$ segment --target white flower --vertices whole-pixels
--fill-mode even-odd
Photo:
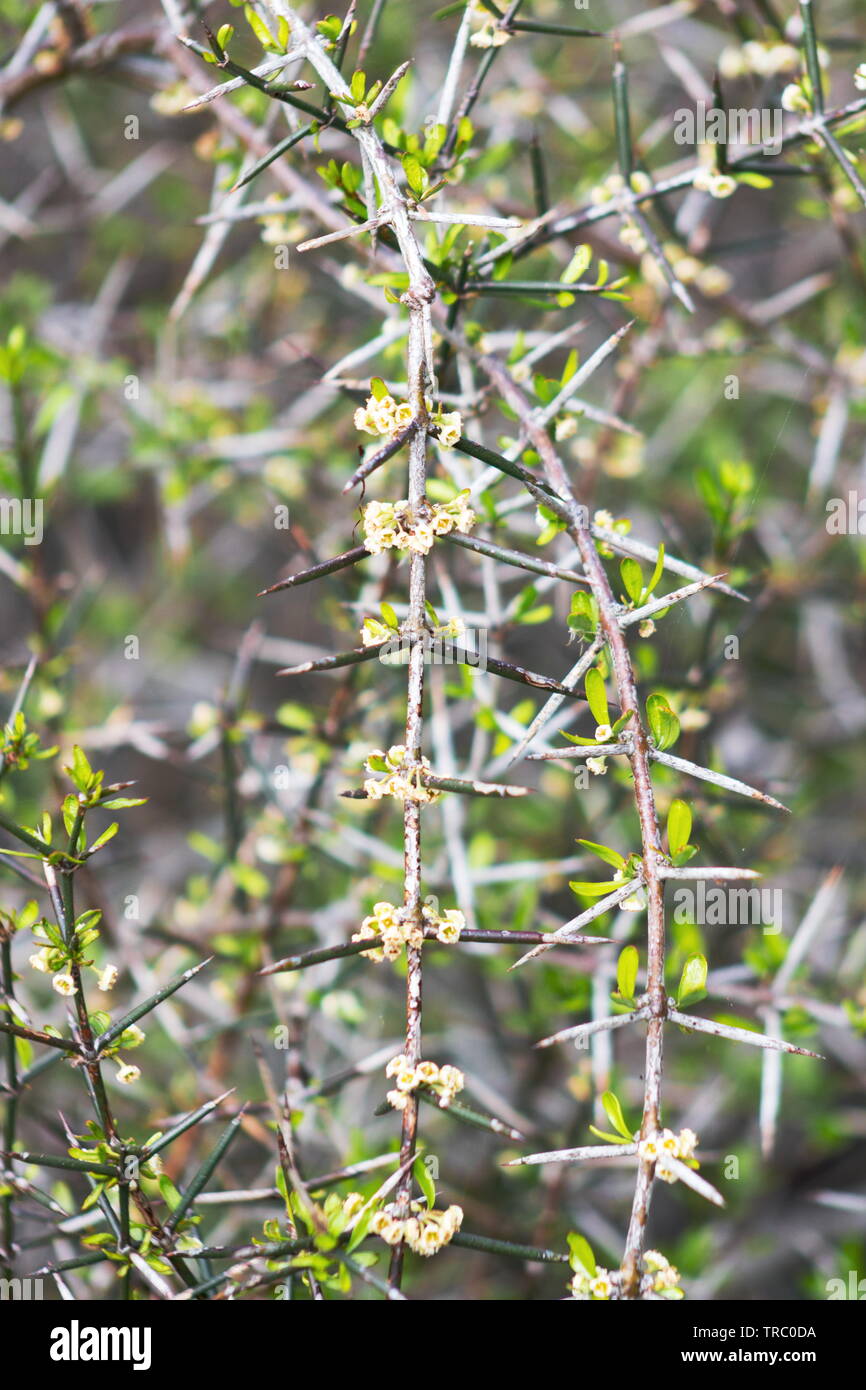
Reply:
[[[52,986],[56,992],[64,996],[70,996],[76,993],[76,986],[71,974],[65,973],[61,973],[54,976],[52,982]]]
[[[854,76],[854,84],[857,89],[861,91],[866,91],[866,63],[861,63],[855,71]]]
[[[365,619],[361,631],[362,644],[366,647],[378,645],[391,639],[394,634],[388,626],[377,619],[370,617]]]
[[[700,191],[704,192],[717,199],[724,199],[730,197],[737,190],[737,182],[731,175],[725,174],[709,168],[701,168],[696,171],[693,180],[693,186]],[[676,270],[681,277],[681,271],[679,265]]]
[[[122,1063],[118,1070],[116,1079],[120,1083],[126,1085],[131,1085],[138,1081],[141,1075],[140,1068],[132,1064]]]
[[[647,250],[647,242],[645,236],[634,222],[627,222],[622,225],[619,231],[619,240],[639,256]]]
[[[596,727],[595,734],[595,738],[600,742],[606,742],[612,737],[612,727],[608,724],[601,724]]]
[[[118,978],[118,967],[112,964],[107,964],[99,975],[98,984],[99,991],[108,992],[113,988]]]
[[[557,418],[554,431],[556,441],[561,442],[565,441],[577,434],[578,424],[576,417],[570,414],[566,414]]]
[[[29,963],[31,967],[41,973],[48,973],[50,968],[48,964],[48,958],[50,950],[46,947],[29,957]]]
[[[639,625],[638,631],[641,638],[649,638],[656,632],[656,626],[652,619],[646,617]]]
[[[780,102],[782,109],[790,113],[809,113],[811,109],[810,101],[801,87],[798,83],[792,83],[785,87],[781,95]]]
[[[438,428],[438,441],[442,447],[451,448],[460,440],[462,433],[462,420],[460,412],[440,413],[433,417],[432,423]]]
[[[602,775],[606,774],[607,768],[607,761],[605,757],[591,757],[586,759],[586,766],[593,775]]]
[[[590,1279],[588,1289],[593,1299],[600,1300],[609,1300],[613,1291],[613,1285],[608,1271],[599,1267],[594,1278]]]
[[[733,283],[731,275],[725,270],[718,266],[706,266],[701,268],[699,274],[695,277],[698,288],[706,296],[711,298],[721,296],[729,291]]]
[[[678,1155],[681,1160],[687,1160],[691,1158],[698,1143],[698,1136],[689,1128],[682,1129],[678,1136]]]
[[[729,81],[745,74],[748,70],[744,50],[738,47],[728,46],[722,52],[718,61],[718,69],[721,76]]]
[[[498,47],[508,42],[510,36],[505,30],[498,27],[491,19],[484,24],[481,28],[472,34],[469,41],[471,45],[480,48],[487,48]]]

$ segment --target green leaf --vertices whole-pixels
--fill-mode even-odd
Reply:
[[[620,572],[623,584],[627,594],[635,604],[639,604],[643,591],[643,573],[640,564],[635,560],[628,558],[621,561]]]
[[[625,858],[619,853],[608,846],[585,839],[578,839],[576,842],[589,850],[598,857],[615,868],[621,870],[625,868]]]
[[[424,1162],[423,1157],[419,1155],[413,1166],[413,1175],[425,1198],[428,1208],[432,1210],[435,1205],[436,1194],[435,1187],[429,1171]]]
[[[608,1143],[622,1145],[633,1142],[631,1136],[627,1139],[619,1135],[601,1130],[590,1124],[589,1129],[592,1134]]]
[[[600,898],[622,886],[620,881],[613,880],[604,882],[584,881],[571,881],[568,886],[577,894],[592,898]]]
[[[346,1247],[347,1254],[351,1254],[363,1241],[367,1234],[369,1226],[375,1213],[375,1207],[372,1207],[362,1215],[353,1228],[351,1236]]]
[[[82,749],[77,744],[73,748],[73,760],[71,768],[67,768],[73,782],[80,791],[86,790],[93,776],[92,770],[88,760]]]
[[[649,598],[653,593],[662,576],[664,568],[665,552],[665,547],[663,543],[659,545],[657,560],[649,582],[643,595],[644,599]]]
[[[366,89],[366,75],[362,70],[357,70],[353,73],[350,85],[351,94],[356,104],[360,103],[364,97]]]
[[[585,681],[585,690],[587,701],[597,725],[608,725],[610,722],[608,706],[603,678],[597,667],[593,667],[587,674]]]
[[[270,49],[275,47],[275,42],[269,30],[251,4],[244,4],[244,14],[254,34],[263,47]]]
[[[667,823],[668,849],[672,856],[679,854],[688,844],[692,826],[692,812],[687,803],[680,799],[675,799],[671,804],[668,814]]]
[[[597,1265],[593,1251],[587,1240],[578,1233],[570,1232],[567,1237],[570,1254],[570,1265],[573,1270],[581,1269],[590,1278],[595,1278],[597,1271]]]
[[[708,967],[706,958],[701,953],[694,953],[688,957],[683,967],[676,998],[678,1007],[698,1002],[705,997],[707,992],[705,987]]]
[[[158,1184],[160,1192],[164,1200],[170,1211],[174,1211],[179,1206],[182,1199],[181,1194],[167,1174],[161,1174],[158,1179]]]
[[[587,244],[582,244],[577,247],[569,264],[560,278],[563,284],[572,284],[578,281],[588,268],[592,260],[592,248]]]
[[[628,710],[618,718],[612,726],[612,737],[617,736],[633,717],[634,711]]]
[[[111,840],[117,833],[119,829],[119,825],[115,822],[110,825],[93,843],[89,848],[89,853],[93,854]]]
[[[620,997],[627,1002],[634,999],[639,960],[637,948],[631,944],[624,948],[619,957],[617,967],[617,986]]]
[[[418,197],[422,197],[426,189],[428,181],[426,172],[417,157],[413,155],[406,155],[403,160],[403,168],[410,190]]]
[[[380,605],[380,609],[383,620],[388,627],[393,630],[398,630],[399,624],[395,611],[391,605],[383,601]]]
[[[665,696],[655,692],[648,697],[646,705],[647,717],[651,734],[657,748],[662,751],[672,746],[679,736],[680,730],[679,720],[669,704]]]
[[[371,393],[376,400],[381,400],[389,394],[387,387],[383,379],[379,377],[373,377],[370,382]]]
[[[608,1119],[613,1127],[627,1142],[631,1142],[633,1136],[625,1121],[620,1102],[612,1091],[605,1091],[601,1098],[603,1108]]]

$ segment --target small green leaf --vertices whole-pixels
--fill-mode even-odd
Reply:
[[[587,674],[585,681],[585,690],[587,701],[597,725],[606,725],[610,723],[608,706],[603,678],[597,667],[593,667]]]
[[[595,1278],[597,1271],[597,1265],[593,1251],[587,1240],[578,1233],[570,1232],[567,1237],[570,1254],[570,1264],[572,1269],[576,1271],[580,1269],[590,1278]]]
[[[622,886],[620,881],[612,880],[603,882],[585,881],[573,881],[568,885],[576,894],[587,897],[602,897]]]
[[[426,189],[428,181],[427,174],[417,157],[413,155],[406,155],[403,160],[403,168],[409,188],[416,197],[422,197]]]
[[[617,967],[617,986],[620,997],[625,1001],[630,1001],[634,999],[639,960],[637,948],[631,944],[624,948],[619,957]]]
[[[582,244],[577,247],[569,264],[560,278],[563,284],[572,284],[577,282],[588,268],[592,260],[592,248],[587,244]]]
[[[707,992],[705,987],[708,967],[706,958],[701,953],[694,953],[688,957],[683,967],[676,998],[678,1007],[698,1002],[705,997]]]
[[[434,1183],[422,1156],[418,1156],[413,1166],[413,1175],[425,1198],[428,1208],[432,1210],[435,1205],[436,1196]]]
[[[160,1192],[164,1200],[170,1211],[174,1211],[180,1204],[182,1200],[181,1194],[167,1174],[161,1174],[158,1179],[158,1184]]]
[[[629,1143],[632,1139],[632,1132],[628,1127],[625,1121],[620,1102],[614,1093],[610,1091],[605,1091],[601,1098],[603,1108],[608,1119],[615,1131]]]
[[[680,730],[679,720],[664,695],[655,692],[648,697],[646,705],[647,717],[651,733],[657,748],[662,751],[672,746],[679,736]]]
[[[653,593],[662,576],[664,568],[665,552],[665,547],[663,543],[659,545],[657,560],[649,582],[643,595],[644,599],[648,599]]]
[[[89,849],[89,853],[92,854],[96,852],[112,839],[117,833],[119,829],[119,825],[115,822],[110,825],[92,844]]]
[[[679,854],[688,844],[692,826],[692,812],[687,803],[680,799],[676,799],[671,803],[667,820],[667,831],[669,852],[673,855]]]
[[[635,604],[639,603],[643,592],[643,572],[637,561],[628,558],[621,561],[620,572],[624,588],[629,597]]]
[[[585,839],[578,839],[576,842],[589,850],[598,857],[615,868],[623,871],[626,861],[622,855],[608,846]]]

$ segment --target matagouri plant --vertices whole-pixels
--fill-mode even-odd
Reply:
[[[661,6],[474,0],[438,7],[377,0],[333,14],[277,1],[111,5],[11,5],[1,24],[0,131],[15,164],[0,215],[13,273],[1,321],[4,737],[0,754],[0,1031],[3,1035],[0,1277],[44,1281],[53,1298],[153,1301],[404,1299],[631,1301],[836,1297],[865,1249],[847,1225],[866,1199],[847,1161],[859,1144],[866,1024],[862,893],[843,871],[858,852],[845,798],[863,802],[862,468],[866,354],[862,345],[865,86],[865,17],[785,3]]]

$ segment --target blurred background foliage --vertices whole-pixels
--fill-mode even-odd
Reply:
[[[287,953],[346,940],[376,899],[398,900],[403,880],[399,815],[339,796],[359,784],[367,751],[398,741],[406,703],[403,675],[374,662],[331,675],[276,679],[277,668],[357,645],[361,618],[405,597],[405,576],[382,557],[292,593],[255,597],[279,577],[358,544],[358,498],[339,495],[359,456],[351,415],[373,373],[401,381],[404,343],[399,337],[331,383],[325,371],[397,319],[359,238],[300,255],[294,246],[323,230],[302,190],[336,202],[318,168],[353,157],[349,138],[332,129],[302,143],[234,197],[246,125],[284,133],[264,95],[250,89],[186,115],[181,108],[221,75],[172,43],[159,5],[121,1],[80,8],[91,35],[140,29],[141,42],[113,64],[4,90],[0,233],[4,271],[0,339],[26,328],[25,368],[4,390],[0,493],[45,498],[44,544],[1,537],[0,696],[9,709],[31,652],[40,659],[26,713],[46,744],[81,745],[112,782],[133,779],[148,805],[128,813],[78,895],[103,913],[103,952],[122,969],[113,1007],[124,1007],[208,954],[212,965],[147,1021],[140,1082],[111,1092],[125,1131],[142,1136],[233,1085],[222,1115],[251,1110],[213,1186],[273,1190],[274,1146],[249,1037],[258,1035],[278,1085],[288,1084],[305,1176],[396,1149],[395,1115],[373,1116],[384,1094],[383,1062],[402,1046],[402,968],[352,958],[262,980],[254,972]],[[557,281],[578,241],[630,276],[627,301],[496,295],[468,299],[459,322],[516,361],[535,339],[583,320],[580,359],[630,317],[636,325],[587,388],[586,400],[632,428],[582,416],[560,445],[581,500],[631,521],[636,535],[743,588],[749,606],[715,595],[672,610],[652,639],[632,644],[645,689],[663,688],[684,722],[677,753],[761,785],[792,809],[785,817],[657,768],[660,807],[687,793],[703,862],[755,866],[784,896],[784,933],[670,923],[670,985],[690,952],[705,951],[715,976],[711,1013],[758,1027],[787,944],[832,868],[842,867],[807,958],[796,970],[783,1034],[827,1059],[786,1058],[777,1136],[762,1156],[758,1122],[762,1053],[668,1030],[666,1114],[700,1131],[706,1170],[729,1204],[718,1214],[680,1186],[656,1192],[651,1238],[681,1270],[688,1297],[823,1299],[828,1278],[864,1268],[866,937],[862,867],[866,717],[863,537],[827,533],[827,500],[865,492],[864,214],[835,165],[807,149],[816,171],[690,208],[681,192],[652,208],[662,242],[719,271],[689,317],[605,221],[537,248],[509,274]],[[425,1055],[463,1067],[471,1099],[526,1134],[531,1150],[587,1142],[598,1093],[611,1084],[636,1118],[641,1096],[642,1038],[619,1032],[613,1055],[531,1044],[587,1015],[594,988],[612,989],[609,952],[562,953],[510,975],[511,949],[430,949],[425,977]],[[485,928],[553,929],[575,913],[569,878],[592,876],[578,836],[633,850],[640,843],[626,775],[614,767],[579,790],[568,768],[520,762],[514,775],[537,793],[513,804],[466,799],[425,812],[425,890]],[[469,148],[443,206],[529,219],[537,209],[531,142],[538,142],[550,206],[580,208],[615,165],[610,43],[522,33],[502,47],[473,111]],[[501,1168],[525,1148],[423,1109],[422,1142],[469,1231],[562,1248],[567,1230],[583,1230],[607,1264],[617,1263],[633,1186],[629,1169]],[[775,38],[768,14],[790,19],[790,4],[685,4],[669,24],[629,1],[574,6],[534,0],[531,18],[622,30],[637,148],[658,179],[692,155],[673,142],[673,119],[730,46]],[[511,622],[490,610],[491,570],[465,551],[443,546],[433,561],[433,602],[451,616],[456,583],[468,627],[489,626],[492,651],[559,678],[573,662],[563,589],[536,583]],[[451,667],[431,670],[432,759],[452,751],[456,766],[491,767],[542,703],[507,682]],[[365,70],[383,78],[410,54],[414,64],[387,108],[395,126],[418,132],[435,112],[460,15],[435,18],[436,6],[385,3]],[[410,1295],[436,1299],[561,1298],[562,1270],[456,1249],[411,1265]],[[85,1090],[63,1063],[35,1077],[20,1110],[19,1146],[64,1152],[60,1114],[80,1134],[87,1115]],[[844,40],[830,49],[828,105],[852,101],[866,22],[857,4],[823,0],[819,31]],[[59,803],[60,769],[43,762],[4,780],[2,812],[26,825]],[[506,480],[479,509],[491,538],[532,551],[539,533],[532,512],[506,506],[519,490]],[[201,1209],[208,1241],[247,1240],[280,1205],[271,1198]],[[471,401],[472,434],[498,447],[514,433],[492,394],[452,368],[443,389]],[[16,940],[19,989],[39,1027],[63,1010]],[[215,1117],[171,1150],[166,1169],[178,1183],[213,1143]],[[40,7],[2,0],[0,47],[7,63]],[[739,105],[774,104],[781,81],[749,74],[730,83]],[[228,3],[207,6],[208,23],[237,22],[239,61],[258,62],[262,52]],[[367,496],[402,497],[404,461],[399,455],[373,478]],[[36,1214],[24,1221],[24,1271],[48,1259]],[[81,1297],[115,1296],[103,1268],[70,1276]],[[55,19],[37,50],[62,68],[68,31]],[[624,914],[601,929],[642,946],[643,916]],[[29,888],[5,871],[0,909],[21,907]],[[558,381],[572,342],[545,356],[537,370]],[[198,285],[189,270],[212,235],[220,239]],[[74,1177],[53,1189],[70,1211],[83,1195]],[[528,586],[511,570],[496,592],[508,602]],[[278,1024],[289,1025],[289,1050],[273,1049]],[[243,217],[212,220],[225,198]],[[484,236],[463,230],[454,256]],[[480,62],[470,47],[462,82]],[[555,558],[561,536],[536,553]]]

